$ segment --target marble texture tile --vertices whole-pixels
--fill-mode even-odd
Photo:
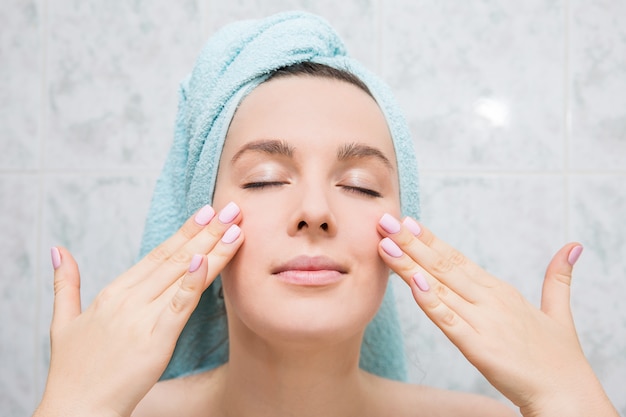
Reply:
[[[391,85],[406,114],[414,135],[422,167],[431,170],[530,170],[555,171],[563,167],[564,119],[563,91],[564,31],[564,1],[535,0],[522,2],[488,1],[461,2],[450,0],[437,2],[395,0],[382,2],[382,74]]]
[[[569,52],[570,56],[571,90],[570,94],[571,116],[571,144],[570,159],[572,168],[582,170],[626,170],[626,27],[623,22],[626,11],[626,3],[620,0],[590,1],[572,0],[571,5]]]
[[[41,111],[41,89],[43,77],[41,62],[41,2],[37,1],[8,0],[3,2],[0,12],[0,81],[0,151],[0,170],[31,169],[39,167],[40,143],[39,126]]]
[[[491,176],[478,175],[474,176],[436,175],[422,175],[422,221],[440,238],[459,250],[490,273],[510,283],[535,305],[539,305],[540,294],[545,268],[552,256],[563,242],[565,227],[563,181],[559,176],[531,176],[527,175]],[[418,308],[407,288],[400,288],[398,292],[401,314],[406,325],[404,330],[410,359],[414,366],[410,374],[410,381],[450,389],[477,392],[496,397],[500,396]]]
[[[4,260],[0,263],[0,316],[2,320],[0,327],[0,402],[1,415],[9,417],[28,415],[33,411],[35,398],[33,381],[35,369],[33,363],[35,352],[36,316],[39,301],[36,291],[36,282],[37,262],[36,251],[38,239],[37,233],[38,219],[38,198],[39,182],[36,176],[24,174],[0,175],[0,230],[2,231],[0,239],[0,251]]]
[[[37,340],[41,355],[36,359],[40,366],[38,389],[42,393],[49,359],[49,347],[48,330],[52,314],[53,288],[52,272],[48,252],[49,247],[59,245],[67,247],[76,259],[81,270],[81,291],[83,307],[87,307],[105,286],[135,263],[139,250],[141,236],[154,184],[155,178],[138,176],[109,176],[47,175],[45,179],[44,187],[42,229],[42,268],[40,290],[41,294],[39,322],[40,332]]]
[[[49,129],[45,163],[47,168],[62,169],[86,169],[151,168],[160,167],[173,136],[178,95],[178,84],[191,69],[202,44],[201,20],[197,0],[173,3],[165,0],[147,3],[117,1],[83,2],[62,1],[49,3],[49,27],[47,65],[49,75],[47,113]]]
[[[582,345],[594,369],[620,412],[626,416],[626,399],[624,392],[626,361],[626,308],[623,301],[626,296],[626,225],[623,220],[626,210],[626,175],[579,175],[572,177],[570,188],[570,239],[581,241],[585,249],[576,267],[572,287],[572,299],[573,311]]]
[[[378,71],[379,46],[378,15],[378,0],[356,0],[339,2],[331,0],[314,1],[308,0],[278,0],[269,2],[256,0],[239,0],[228,2],[214,1],[209,9],[209,26],[213,31],[230,22],[242,19],[262,18],[275,13],[292,10],[305,10],[319,15],[327,19],[340,35],[346,44],[349,54],[359,60],[372,71]]]

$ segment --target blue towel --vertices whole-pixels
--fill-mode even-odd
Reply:
[[[142,257],[177,230],[189,216],[202,206],[211,203],[222,148],[229,124],[239,102],[275,69],[304,61],[316,62],[351,72],[368,86],[386,117],[394,143],[400,176],[402,214],[419,218],[419,201],[416,159],[409,129],[388,87],[379,79],[347,55],[343,42],[328,23],[320,17],[302,12],[285,12],[261,20],[243,21],[226,26],[210,38],[200,55],[191,74],[181,84],[174,141],[155,189],[145,228],[141,251]],[[175,351],[162,379],[177,377],[214,368],[228,361],[227,332],[224,304],[218,293],[220,277],[203,294],[199,304],[179,338]],[[379,312],[367,328],[361,351],[360,366],[367,371],[392,379],[406,380],[406,369],[403,342],[393,295],[389,285]]]

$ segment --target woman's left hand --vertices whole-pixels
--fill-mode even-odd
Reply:
[[[569,304],[572,268],[583,247],[576,243],[566,244],[554,257],[548,267],[543,284],[541,308],[537,309],[513,287],[488,273],[410,218],[406,218],[402,224],[387,213],[380,220],[378,229],[383,238],[379,245],[380,256],[410,287],[417,303],[427,315],[461,351],[464,355],[490,382],[496,388],[517,405],[525,416],[572,415],[617,416],[584,355],[577,336]]]

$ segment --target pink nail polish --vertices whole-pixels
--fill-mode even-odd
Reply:
[[[222,242],[229,244],[233,242],[240,236],[241,230],[238,226],[233,224],[229,228],[225,233],[222,238]]]
[[[198,254],[197,254],[192,257],[189,268],[189,272],[192,273],[198,270],[202,263],[203,257],[202,255]]]
[[[51,258],[53,267],[55,270],[59,268],[61,264],[61,258],[59,250],[55,247],[51,247]]]
[[[580,256],[584,248],[580,245],[576,245],[570,252],[568,256],[568,262],[572,267],[576,263]]]
[[[430,288],[426,279],[422,273],[419,272],[412,276],[415,283],[420,290],[424,292],[428,291]]]
[[[410,217],[406,217],[403,221],[403,225],[415,236],[419,236],[421,232],[421,228],[417,222],[411,218]]]
[[[234,202],[230,202],[222,209],[218,217],[219,221],[225,224],[232,222],[240,212],[239,208]]]
[[[386,238],[382,239],[381,244],[382,247],[385,252],[389,255],[393,257],[401,257],[403,253],[401,249],[390,239],[386,237]]]
[[[397,233],[401,230],[401,226],[399,221],[395,219],[391,214],[385,213],[379,221],[379,223],[383,229],[387,232],[391,234]]]
[[[206,225],[211,221],[215,214],[214,208],[213,210],[212,206],[206,205],[200,209],[196,215],[194,219],[197,224],[202,226]]]

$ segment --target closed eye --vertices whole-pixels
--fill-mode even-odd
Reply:
[[[340,186],[345,190],[349,192],[361,194],[366,196],[379,198],[383,195],[374,190],[372,190],[367,188],[342,185],[344,186]]]
[[[283,185],[288,184],[287,182],[275,181],[262,181],[258,182],[252,182],[241,185],[243,189],[261,189],[270,187],[274,187]]]

